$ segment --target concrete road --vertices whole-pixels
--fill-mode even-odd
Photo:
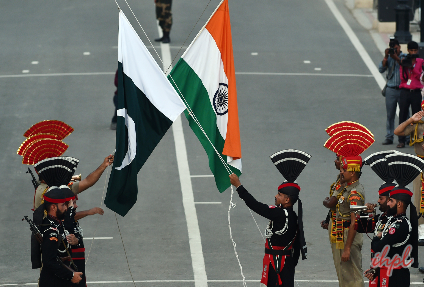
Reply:
[[[321,204],[337,174],[333,164],[334,155],[322,146],[328,137],[324,129],[334,122],[349,120],[361,123],[374,133],[376,142],[363,156],[395,146],[381,146],[385,133],[385,107],[377,82],[324,0],[284,1],[229,0],[238,95],[243,164],[242,182],[258,200],[271,204],[278,185],[284,180],[268,158],[271,154],[284,148],[296,148],[312,154],[312,159],[298,179],[304,208],[304,222],[309,258],[296,267],[296,286],[338,286],[327,234],[318,224],[326,216],[326,210]],[[114,75],[117,65],[118,10],[114,1],[29,1],[1,1],[0,114],[0,179],[3,184],[0,206],[0,286],[36,285],[39,270],[31,270],[28,226],[21,221],[22,216],[31,214],[33,190],[29,176],[16,151],[24,139],[23,134],[33,123],[48,119],[63,120],[76,130],[64,140],[70,146],[66,154],[81,159],[77,172],[85,176],[98,167],[104,158],[115,149],[115,133],[108,128],[113,112]],[[170,129],[139,173],[139,198],[133,209],[123,218],[106,209],[103,216],[94,216],[81,220],[87,251],[87,279],[90,286],[243,286],[242,278],[229,233],[228,210],[231,190],[221,194],[216,190],[203,149],[183,118],[182,122],[196,214],[185,214],[182,195],[188,190],[182,190],[174,139],[176,134]],[[234,198],[236,205],[231,212],[231,229],[247,286],[259,286],[264,243],[261,235],[268,221],[255,214],[259,231],[248,209],[235,193]],[[218,4],[218,0],[184,1],[175,1],[173,8],[174,23],[171,33],[171,59],[176,62]],[[144,33],[124,1],[118,0],[119,4],[147,46],[159,35],[152,0],[137,1],[127,0],[143,28]],[[336,6],[376,65],[381,59],[381,54],[369,34],[354,19],[341,0],[334,0]],[[101,205],[108,178],[108,169],[97,184],[82,194],[78,203],[80,211]],[[367,202],[376,202],[380,179],[366,166],[361,180],[365,187]],[[191,250],[187,224],[193,217],[197,218],[202,250]],[[363,249],[363,269],[369,266],[369,239],[365,237]],[[156,43],[149,48],[158,63],[163,51]],[[423,276],[411,268],[411,281],[420,284]],[[204,266],[192,266],[192,256],[203,257]],[[205,272],[208,281],[198,280],[199,268]],[[424,251],[421,247],[420,256],[424,263]],[[402,151],[413,153],[413,149],[408,147]]]

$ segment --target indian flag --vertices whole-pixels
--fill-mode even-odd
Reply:
[[[214,175],[216,184],[220,192],[225,191],[230,185],[229,174],[215,151],[220,154],[225,162],[229,165],[232,172],[240,175],[242,170],[241,159],[241,150],[238,117],[236,82],[234,64],[228,0],[223,0],[206,25],[200,32],[185,52],[168,77],[181,97],[191,109],[207,136],[207,137],[186,109],[185,114],[193,131],[199,139],[209,158],[209,167]]]

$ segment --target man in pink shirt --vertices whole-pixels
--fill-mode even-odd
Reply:
[[[420,111],[422,98],[421,93],[423,86],[420,81],[421,76],[423,69],[422,67],[424,60],[418,57],[418,43],[413,41],[412,41],[407,44],[408,55],[401,60],[400,75],[401,82],[399,87],[401,90],[399,104],[399,125],[408,119],[408,115],[409,107],[411,107],[412,115]],[[401,148],[405,147],[405,137],[399,137],[399,143],[396,147]]]

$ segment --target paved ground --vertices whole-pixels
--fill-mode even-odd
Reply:
[[[321,147],[328,137],[323,129],[336,121],[349,120],[360,122],[374,133],[376,142],[364,155],[395,146],[381,146],[385,132],[385,109],[379,86],[324,0],[284,1],[229,0],[238,91],[243,164],[242,183],[261,201],[271,203],[282,178],[269,159],[269,155],[284,148],[297,148],[312,154],[312,159],[298,180],[302,188],[301,197],[304,204],[305,231],[309,254],[308,260],[300,262],[296,270],[297,286],[338,286],[326,233],[318,225],[327,212],[321,203],[337,173],[332,162],[334,154]],[[114,150],[115,134],[108,127],[113,111],[114,73],[117,67],[117,9],[114,1],[3,1],[0,13],[2,56],[0,60],[0,148],[0,179],[3,185],[0,207],[0,286],[13,286],[36,282],[38,271],[30,269],[29,230],[21,218],[29,213],[32,205],[32,185],[16,151],[24,139],[22,135],[32,124],[45,119],[58,119],[70,124],[76,131],[64,140],[70,146],[66,154],[82,159],[77,172],[85,176],[99,165],[104,157]],[[192,263],[174,142],[174,133],[170,129],[139,174],[139,200],[125,218],[118,216],[119,225],[126,250],[125,256],[114,213],[107,209],[104,216],[94,216],[81,221],[85,237],[113,237],[109,239],[85,240],[87,250],[92,245],[87,264],[89,286],[134,286],[127,264],[127,257],[136,286],[196,286]],[[218,193],[211,177],[191,177],[208,286],[244,286],[229,234],[227,214],[230,192]],[[231,212],[232,231],[248,286],[258,286],[263,252],[263,240],[248,210],[235,194],[236,207]],[[174,22],[170,48],[172,59],[178,58],[218,4],[219,0],[183,1],[173,3]],[[183,118],[183,127],[191,176],[209,175],[206,154]],[[355,33],[375,64],[381,60],[381,55],[368,31],[358,24],[341,0],[334,0],[336,6]],[[128,1],[149,38],[153,39],[158,36],[153,1]],[[107,181],[107,171],[97,184],[80,196],[80,210],[100,205]],[[376,202],[376,191],[382,182],[366,167],[361,180],[367,190],[367,201]],[[121,0],[119,4],[147,45],[147,40],[125,3]],[[363,265],[366,269],[369,262],[369,238],[364,238]],[[420,283],[423,276],[411,268],[411,281]],[[266,220],[255,215],[261,230],[265,228]],[[419,250],[424,263],[424,249]],[[413,153],[412,148],[405,148],[405,152]],[[160,55],[160,45],[154,45]]]

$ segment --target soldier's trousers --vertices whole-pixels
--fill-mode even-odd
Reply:
[[[172,0],[157,0],[156,5],[156,17],[158,21],[159,19],[159,26],[162,28],[163,32],[170,32],[172,24],[172,14],[171,10],[172,6]]]
[[[362,267],[362,256],[361,252],[363,243],[363,239],[362,234],[356,232],[356,234],[351,247],[350,260],[346,262],[342,262],[341,260],[343,249],[336,249],[336,243],[331,243],[332,250],[334,263],[339,282],[339,287],[364,287],[364,283]],[[349,229],[345,227],[344,234],[344,244],[346,244]],[[330,226],[332,226],[332,223],[330,219]],[[329,228],[329,232],[331,232],[330,227]]]

